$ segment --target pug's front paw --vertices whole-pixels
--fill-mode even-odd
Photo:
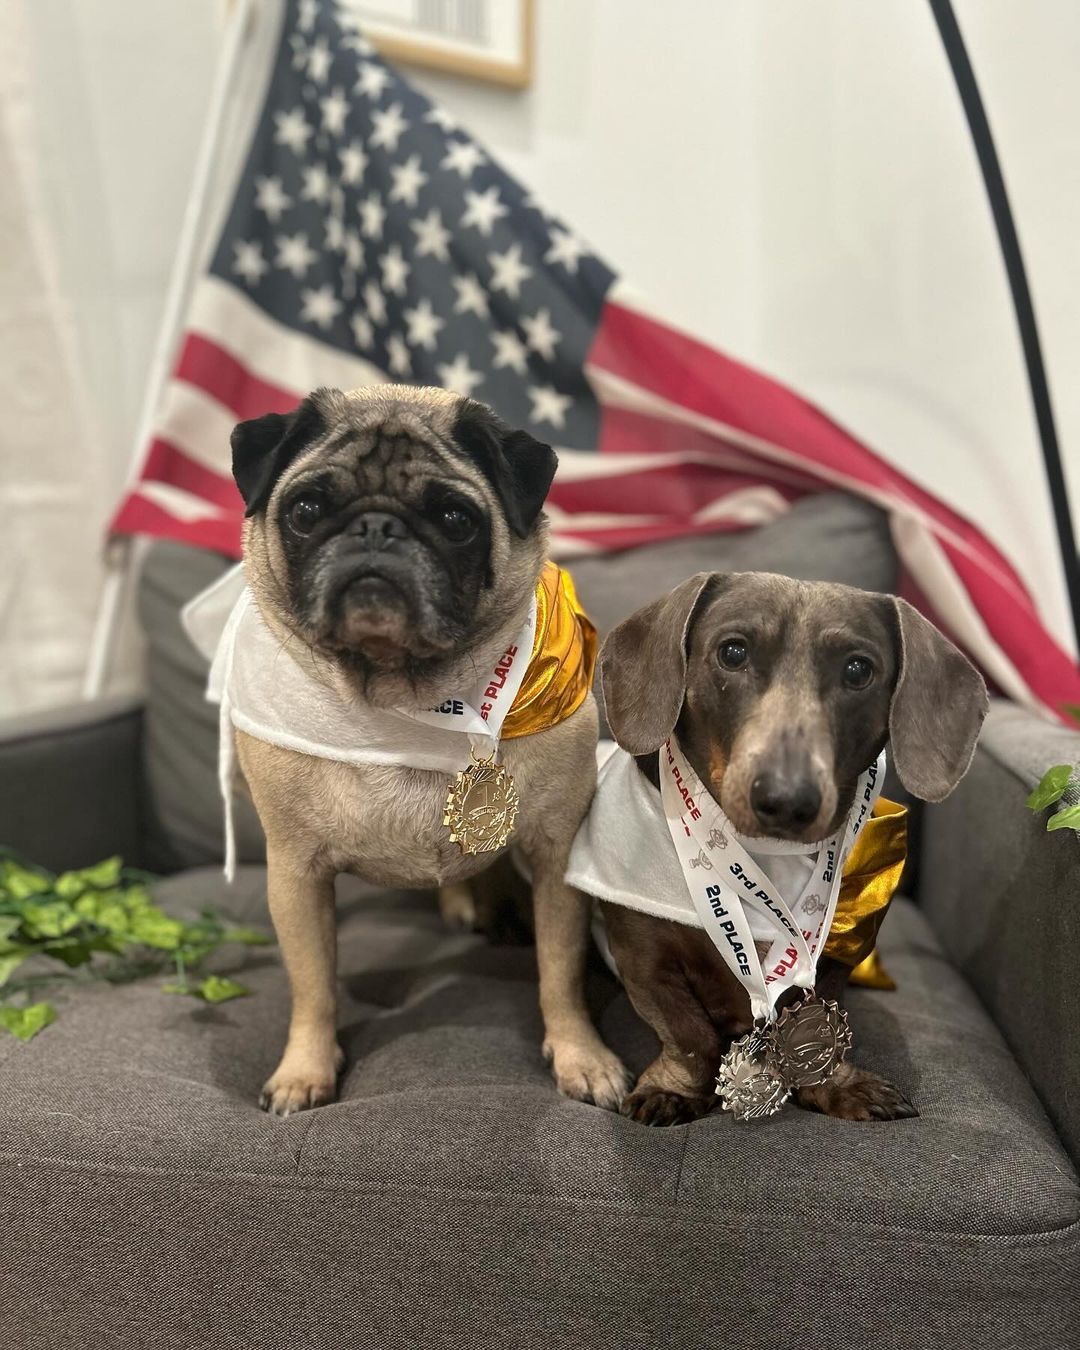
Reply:
[[[333,1102],[337,1095],[337,1078],[344,1061],[344,1053],[335,1045],[331,1054],[294,1053],[287,1051],[277,1069],[264,1085],[259,1100],[260,1108],[274,1115],[285,1116]]]
[[[855,1121],[894,1120],[917,1117],[920,1113],[899,1088],[879,1076],[844,1062],[829,1080],[817,1086],[799,1089],[796,1093],[796,1100],[800,1106],[821,1112],[835,1118]]]
[[[621,1060],[596,1036],[586,1041],[549,1038],[544,1043],[543,1053],[551,1068],[559,1091],[568,1097],[612,1110],[618,1109],[629,1085],[629,1076]]]

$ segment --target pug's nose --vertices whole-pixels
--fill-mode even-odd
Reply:
[[[808,777],[794,777],[775,772],[766,772],[753,779],[750,791],[750,805],[760,825],[768,831],[803,829],[815,819],[821,807],[822,795],[819,787]]]
[[[398,517],[390,513],[375,511],[368,511],[355,518],[349,526],[348,532],[360,545],[372,550],[381,550],[392,546],[394,542],[404,540],[408,533],[403,521]]]

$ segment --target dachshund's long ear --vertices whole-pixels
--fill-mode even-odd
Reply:
[[[245,504],[245,515],[250,516],[266,507],[278,478],[297,456],[327,431],[327,425],[317,402],[320,396],[334,391],[320,390],[302,401],[294,411],[287,415],[272,413],[238,424],[231,434],[232,463],[233,475]]]
[[[932,624],[905,600],[893,598],[899,649],[899,669],[889,713],[889,726],[893,761],[900,780],[913,795],[930,802],[941,801],[955,788],[970,766],[981,726],[989,707],[985,681],[969,660]]]
[[[695,612],[706,588],[720,580],[720,574],[701,572],[685,580],[664,597],[635,612],[611,631],[603,645],[600,657],[600,675],[608,723],[618,744],[633,755],[647,754],[659,748],[673,732],[684,702],[687,668],[687,644]]]

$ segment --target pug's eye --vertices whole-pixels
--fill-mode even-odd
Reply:
[[[749,655],[748,645],[743,639],[726,639],[720,645],[716,654],[720,665],[727,670],[736,671],[742,669],[747,663]]]
[[[455,506],[443,506],[436,514],[436,524],[447,539],[455,543],[466,543],[476,535],[478,526],[474,516],[465,509]]]
[[[315,494],[306,494],[296,499],[288,508],[287,519],[290,526],[296,533],[303,535],[308,534],[325,514],[325,503],[322,497]]]
[[[871,683],[874,673],[874,669],[869,659],[859,656],[848,658],[843,673],[843,682],[846,688],[857,691],[864,689]]]

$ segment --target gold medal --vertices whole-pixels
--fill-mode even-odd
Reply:
[[[443,824],[450,827],[450,838],[466,854],[495,852],[505,846],[513,830],[519,805],[518,793],[512,777],[502,765],[495,763],[495,753],[481,760],[473,751],[471,764],[457,774],[449,784]]]

